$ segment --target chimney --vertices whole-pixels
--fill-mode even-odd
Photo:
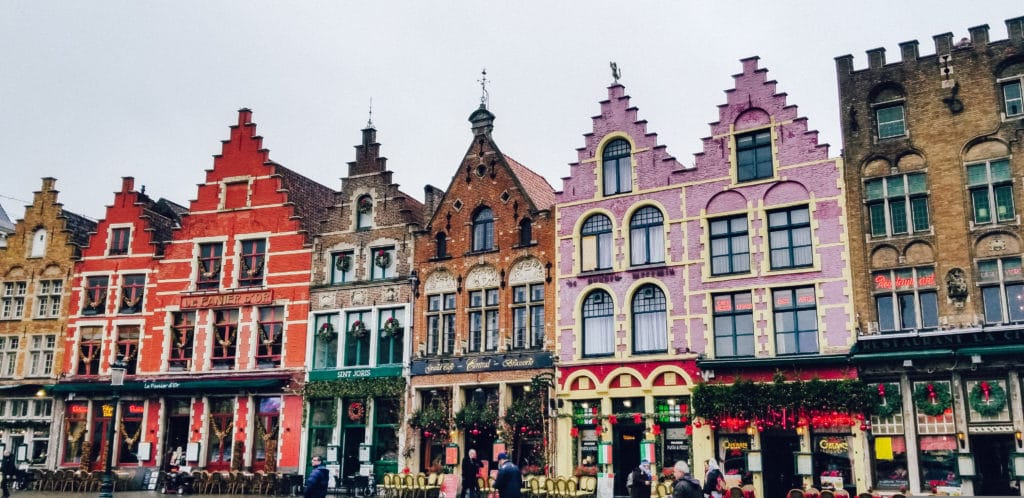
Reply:
[[[425,208],[424,218],[428,219],[432,217],[437,208],[437,204],[445,193],[441,190],[428,184],[424,188],[424,210]]]
[[[56,179],[52,177],[44,177],[42,180],[42,191],[45,192],[54,190]]]
[[[882,68],[885,64],[885,47],[881,47],[865,51],[867,52],[869,68]]]
[[[843,75],[852,73],[853,69],[853,56],[848,54],[847,55],[839,56],[834,58],[836,66],[836,70],[838,75]]]
[[[901,51],[901,57],[903,62],[912,62],[917,60],[919,56],[919,42],[916,40],[911,40],[899,44]]]
[[[982,47],[989,43],[989,27],[986,23],[978,26],[969,28],[969,31],[972,43],[977,47]]]
[[[935,47],[935,54],[940,56],[951,53],[952,43],[953,34],[950,32],[945,33],[933,36]]]
[[[1020,42],[1024,37],[1024,16],[1005,20],[1010,40]]]
[[[122,182],[121,193],[127,193],[131,192],[134,188],[134,178],[130,176],[125,176],[127,177],[122,177]]]

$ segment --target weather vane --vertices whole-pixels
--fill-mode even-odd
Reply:
[[[478,81],[481,85],[482,92],[481,99],[481,104],[486,108],[489,102],[489,96],[486,87],[487,80],[486,75],[486,68],[483,68],[482,73],[482,77]]]
[[[373,110],[372,107],[372,96],[369,101],[369,105],[368,118],[367,128],[373,128],[372,115]]]
[[[613,61],[609,63],[612,71],[613,78],[615,83],[617,83],[621,76],[621,73],[618,67],[616,62]]]

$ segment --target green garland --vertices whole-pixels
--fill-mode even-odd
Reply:
[[[303,397],[307,399],[316,398],[332,398],[371,399],[377,397],[400,397],[404,395],[406,388],[405,378],[399,377],[377,377],[371,378],[352,379],[341,381],[311,381],[305,384],[302,390]]]
[[[441,436],[443,432],[447,432],[451,426],[451,421],[446,404],[438,404],[429,405],[416,410],[410,417],[408,423],[409,426],[422,431],[432,433],[431,437],[436,435]]]
[[[995,416],[1000,414],[1006,405],[1006,392],[997,381],[983,381],[987,383],[989,390],[989,398],[986,402],[984,398],[984,391],[982,387],[982,381],[975,385],[969,392],[969,402],[972,409],[983,416],[990,417]]]
[[[543,424],[542,411],[538,397],[529,395],[516,398],[506,409],[504,418],[504,422],[509,426],[510,430],[517,431],[522,427],[526,427],[530,430],[541,430]]]
[[[928,382],[917,385],[914,391],[913,398],[918,411],[929,416],[938,416],[943,414],[951,405],[951,395],[948,385],[944,383],[936,383]],[[928,386],[932,386],[935,397],[933,403],[929,393]]]
[[[872,394],[872,387],[857,379],[827,381],[817,380],[788,382],[781,374],[776,374],[773,383],[755,383],[749,380],[741,379],[732,384],[698,384],[693,388],[692,407],[694,416],[710,419],[725,416],[748,418],[764,417],[770,412],[783,408],[803,408],[811,410],[838,411],[853,413],[870,413],[877,405],[877,387]]]
[[[498,418],[498,412],[493,408],[483,403],[471,402],[465,405],[455,414],[454,421],[455,426],[463,430],[467,430],[475,427],[481,430],[492,430],[497,426]]]
[[[883,418],[890,417],[895,413],[899,413],[902,409],[902,394],[899,383],[884,383],[876,385],[876,389],[880,387],[884,390],[884,399],[880,392],[876,392],[877,402],[874,410],[874,414]]]

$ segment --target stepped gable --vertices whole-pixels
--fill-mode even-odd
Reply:
[[[356,176],[377,174],[382,184],[377,186],[384,192],[384,202],[396,202],[400,204],[398,210],[406,223],[414,224],[422,226],[424,218],[424,204],[401,190],[393,180],[394,172],[387,169],[387,158],[380,155],[381,144],[376,140],[376,128],[370,123],[367,127],[361,130],[362,140],[360,144],[354,146],[356,153],[355,161],[348,162],[348,175],[343,180],[342,192],[339,192],[339,204],[335,208],[344,207],[346,203],[357,201],[349,195],[345,195],[350,191],[346,187],[351,182],[347,179]],[[366,182],[362,182],[363,186],[367,186]],[[354,210],[355,206],[348,206]]]

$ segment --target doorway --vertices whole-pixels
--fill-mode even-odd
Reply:
[[[1009,465],[1010,454],[1015,450],[1014,436],[1010,434],[981,434],[970,436],[970,443],[975,459],[975,468],[977,475],[974,479],[974,496],[1007,496],[1018,495],[1019,491],[1010,487],[1011,479]]]
[[[620,424],[615,427],[615,433],[613,449],[614,496],[628,496],[629,492],[626,486],[629,473],[639,466],[640,460],[640,443],[643,437],[643,430],[642,426],[629,427],[624,424]]]
[[[762,433],[762,450],[764,497],[784,497],[789,490],[802,487],[802,477],[795,475],[794,462],[794,454],[800,451],[799,436],[783,433],[774,434],[770,432]]]
[[[364,443],[365,435],[365,428],[361,426],[344,427],[341,460],[341,477],[349,477],[357,475],[360,469],[359,454],[360,444]]]

